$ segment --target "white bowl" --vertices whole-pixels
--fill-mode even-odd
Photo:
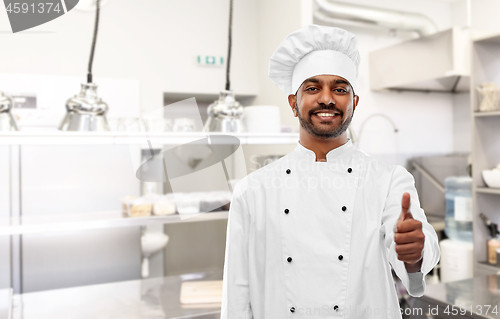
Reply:
[[[483,170],[482,173],[483,178],[487,186],[493,188],[500,188],[500,170]]]
[[[141,243],[142,253],[144,257],[149,257],[162,249],[166,246],[169,240],[169,236],[165,234],[157,233],[148,233],[141,236]]]

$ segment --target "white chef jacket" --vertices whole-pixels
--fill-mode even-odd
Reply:
[[[412,175],[402,166],[386,164],[356,149],[349,138],[346,143],[328,152],[326,162],[317,162],[315,153],[298,142],[294,151],[266,166],[249,174],[236,184],[233,192],[228,221],[223,283],[222,319],[347,318],[401,318],[400,308],[391,272],[391,265],[411,296],[421,297],[425,290],[425,275],[437,264],[440,254],[436,232],[428,222],[419,202]],[[425,239],[421,272],[408,274],[403,262],[397,259],[394,238],[394,227],[401,212],[402,195],[406,192],[411,195],[410,211],[415,219],[422,222]]]

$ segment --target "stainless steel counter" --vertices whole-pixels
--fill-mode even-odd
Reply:
[[[458,281],[432,285],[427,285],[425,294],[420,298],[412,298],[414,309],[423,309],[423,316],[415,315],[410,318],[473,318],[482,319],[487,318],[496,319],[500,319],[500,275],[489,275]],[[430,313],[431,308],[439,310]],[[449,310],[447,314],[446,309]],[[461,306],[463,310],[458,306]]]
[[[111,318],[130,319],[160,319],[173,318],[220,319],[220,303],[214,304],[202,304],[194,306],[180,305],[180,291],[182,282],[194,280],[222,280],[222,272],[206,272],[174,276],[95,285],[14,295],[13,302],[13,319],[107,319]]]

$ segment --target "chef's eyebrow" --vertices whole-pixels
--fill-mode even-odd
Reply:
[[[342,79],[336,79],[335,81],[331,81],[337,84],[344,84],[348,85],[351,84],[347,81]]]
[[[303,84],[306,84],[310,82],[313,83],[320,83],[324,82],[316,78],[308,78],[310,79],[306,79]],[[345,84],[349,85],[350,83],[347,81],[343,79],[336,79],[332,81],[332,83],[339,84]]]
[[[318,79],[314,78],[308,78],[310,79],[306,79],[303,84],[306,84],[310,82],[315,83],[319,83],[323,82]]]

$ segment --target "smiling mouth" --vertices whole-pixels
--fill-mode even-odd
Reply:
[[[325,112],[319,111],[315,113],[313,113],[314,118],[315,117],[317,117],[322,120],[331,120],[338,117],[340,114],[336,112]]]
[[[315,115],[324,117],[325,116],[332,116],[332,117],[340,114],[336,113],[331,113],[317,112],[319,113],[314,113]]]

